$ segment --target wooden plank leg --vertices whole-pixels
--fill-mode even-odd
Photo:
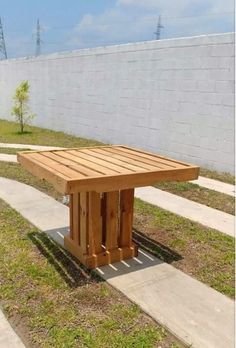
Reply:
[[[89,246],[89,255],[97,254],[102,252],[102,225],[101,206],[101,202],[100,193],[97,193],[93,191],[94,192],[89,192],[89,214],[88,218],[89,218],[88,224]]]
[[[73,240],[73,194],[70,194],[69,207],[69,213],[70,225],[69,223],[70,227],[70,234],[69,234],[71,239]]]
[[[134,189],[126,189],[128,190],[124,190],[120,191],[120,228],[119,245],[122,247],[131,247],[132,245],[132,234],[133,216],[134,194]]]
[[[70,195],[70,237],[75,243],[79,245],[79,240],[80,228],[79,224],[80,218],[79,205],[80,195],[79,193],[75,193]]]
[[[134,200],[134,189],[116,191],[103,193],[102,196],[94,191],[81,193],[73,196],[71,200],[71,223],[72,231],[70,236],[65,237],[65,245],[70,252],[89,268],[93,268],[137,256],[137,246],[132,241],[133,206]]]
[[[88,193],[86,192],[81,192],[80,195],[80,245],[82,250],[82,254],[87,255],[88,251]]]

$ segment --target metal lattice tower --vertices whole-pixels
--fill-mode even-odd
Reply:
[[[41,42],[42,44],[41,35],[41,29],[39,21],[39,18],[37,21],[36,37],[36,50],[35,55],[37,56],[41,54]]]
[[[160,40],[161,33],[161,29],[165,27],[163,25],[162,27],[161,20],[161,15],[159,15],[157,26],[156,32],[153,33],[156,35],[156,40]]]
[[[1,16],[0,19],[0,53],[3,57],[0,56],[1,61],[3,59],[7,59],[7,54],[5,42],[4,36],[2,23],[1,20]]]

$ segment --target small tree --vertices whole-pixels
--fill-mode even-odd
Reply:
[[[30,121],[35,115],[29,113],[29,108],[28,104],[29,98],[29,90],[30,86],[28,81],[24,81],[20,83],[20,84],[16,89],[16,91],[14,97],[13,96],[14,104],[12,110],[12,115],[14,115],[16,119],[20,126],[20,132],[23,133],[25,125],[29,123]]]

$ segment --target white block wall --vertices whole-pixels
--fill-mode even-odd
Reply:
[[[16,87],[22,80],[29,80],[31,87],[31,110],[38,115],[33,124],[40,126],[110,143],[131,145],[221,171],[234,172],[234,33],[136,43],[114,46],[81,50],[65,53],[59,53],[32,58],[14,59],[0,62],[0,118],[12,119],[10,112],[13,94]]]

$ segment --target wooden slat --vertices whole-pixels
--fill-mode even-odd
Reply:
[[[74,152],[75,155],[81,158],[81,157],[86,158],[92,161],[102,165],[102,166],[107,167],[113,170],[115,174],[124,173],[128,173],[128,172],[132,173],[133,171],[130,170],[122,167],[118,164],[111,163],[111,162],[107,156],[102,154],[96,153],[91,150],[85,149],[82,150]]]
[[[161,162],[158,161],[158,164],[151,159],[139,156],[138,154],[134,154],[130,152],[127,152],[125,148],[119,147],[120,148],[113,147],[115,148],[111,148],[112,152],[117,152],[123,156],[134,160],[143,164],[147,164],[151,166],[152,168],[151,170],[165,169],[169,169],[169,167],[174,168],[176,167],[173,165],[171,165]]]
[[[101,252],[102,252],[102,226],[101,221],[102,223],[101,212],[101,203],[100,194],[93,191],[89,193],[89,227],[88,231],[89,235],[89,250],[90,254],[97,254]]]
[[[175,167],[173,168],[178,168],[178,167],[179,164],[181,168],[186,167],[193,166],[189,164],[184,162],[179,161],[166,157],[150,153],[142,150],[134,149],[130,147],[122,146],[119,147],[119,148],[127,150],[127,152],[132,153],[134,153],[142,157],[148,158],[159,163],[166,163]],[[173,166],[176,164],[177,166]]]
[[[119,191],[113,191],[115,192],[111,192],[105,193],[106,205],[106,243],[105,241],[106,250],[112,250],[116,248],[117,248],[118,238],[118,213],[119,195]]]
[[[193,180],[198,177],[199,167],[177,161],[164,158],[139,150],[137,150],[123,146],[105,146],[107,147],[73,150],[43,151],[24,154],[19,154],[18,159],[31,173],[52,183],[57,190],[64,193],[84,192],[85,191],[108,192],[137,187],[151,185],[159,181],[178,181]],[[163,166],[163,168],[156,168],[159,166]],[[84,174],[81,174],[82,170]]]
[[[99,266],[105,265],[119,261],[129,258],[137,256],[138,252],[138,247],[134,244],[129,248],[123,247],[125,248],[120,248],[113,250],[109,252],[103,252],[97,255],[84,255],[80,247],[76,246],[72,240],[67,236],[65,236],[64,240],[64,244],[67,249],[77,258],[85,265],[89,268],[95,268]]]
[[[106,246],[105,245],[106,241],[106,196],[104,192],[100,194],[102,195],[101,202],[101,208],[102,224],[102,245]]]
[[[32,153],[34,154],[29,154],[26,156],[30,159],[32,159],[41,164],[43,164],[52,169],[57,173],[57,172],[67,176],[71,178],[75,178],[79,179],[80,178],[84,178],[85,176],[61,164],[60,164],[49,158],[44,156],[43,153]]]
[[[101,161],[100,159],[95,156],[92,157],[88,155],[84,154],[84,152],[80,151],[73,150],[69,150],[66,154],[70,154],[71,156],[73,155],[74,160],[98,171],[102,174],[107,175],[120,173],[119,166],[115,166],[110,164],[110,163],[105,161]]]
[[[157,165],[156,166],[154,162],[152,162],[152,165],[144,163],[139,161],[137,156],[134,158],[128,155],[128,157],[125,153],[125,152],[120,151],[120,148],[116,149],[110,148],[103,151],[106,151],[108,156],[114,158],[116,158],[120,160],[125,164],[128,163],[140,168],[145,171],[155,170],[162,169],[166,169],[166,166]]]
[[[116,164],[123,168],[131,170],[133,172],[140,172],[145,171],[144,169],[135,165],[129,164],[128,162],[124,162],[118,159],[114,158],[110,156],[109,155],[105,149],[93,149],[95,150],[90,150],[92,151],[96,154],[99,154],[104,156],[104,160],[105,158],[108,162]]]
[[[67,176],[63,174],[59,173],[55,173],[55,170],[41,163],[40,164],[36,161],[34,159],[30,158],[29,159],[27,155],[22,155],[18,154],[17,157],[18,162],[22,164],[22,166],[26,168],[30,173],[41,179],[44,179],[54,185],[55,189],[64,194],[68,192],[68,182],[70,178]]]
[[[69,195],[70,199],[69,204],[70,220],[70,237],[73,241],[73,230],[74,232],[73,227],[73,198],[74,194],[71,194]]]
[[[132,235],[133,215],[134,193],[134,189],[127,189],[129,190],[124,190],[120,191],[120,231],[119,242],[119,246],[124,247],[130,247],[132,244]]]
[[[101,173],[99,173],[96,171],[90,169],[83,165],[82,165],[70,158],[69,159],[70,156],[65,152],[58,153],[56,154],[52,152],[53,153],[47,153],[43,155],[54,160],[58,163],[62,164],[66,167],[70,168],[76,171],[85,176],[100,176]]]
[[[84,254],[87,254],[88,244],[88,193],[86,192],[81,192],[80,195],[80,232],[81,230],[80,237],[80,244]]]
[[[73,195],[73,203],[72,207],[73,211],[72,216],[73,214],[73,241],[76,243],[74,244],[80,245],[80,209],[79,204],[80,198],[80,194],[76,193],[74,194]]]

